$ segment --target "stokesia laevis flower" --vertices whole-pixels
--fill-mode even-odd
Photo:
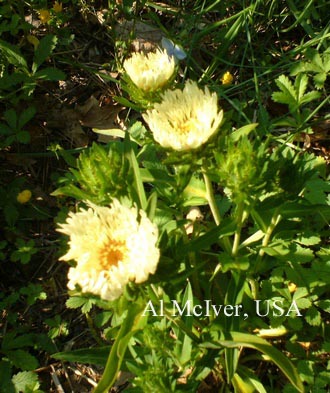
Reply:
[[[145,92],[153,92],[163,87],[169,80],[173,74],[175,69],[175,61],[173,57],[168,55],[166,51],[158,50],[155,52],[146,54],[142,53],[134,53],[130,58],[125,60],[123,66],[126,72],[135,85]]]
[[[60,225],[59,231],[70,236],[69,244],[70,248],[67,254],[61,257],[60,260],[76,260],[76,266],[69,269],[68,276],[68,288],[73,290],[77,284],[83,292],[95,294],[106,300],[115,300],[123,293],[125,285],[130,281],[138,283],[146,281],[156,270],[159,258],[159,250],[156,246],[158,235],[157,227],[149,220],[143,211],[138,212],[137,208],[128,208],[120,204],[118,200],[114,199],[110,207],[101,207],[90,203],[88,209],[81,209],[76,213],[70,213],[66,223]]]
[[[197,148],[206,142],[215,132],[218,128],[223,118],[223,111],[218,109],[216,93],[211,93],[207,87],[203,90],[199,88],[195,81],[187,81],[183,90],[176,89],[175,91],[167,90],[162,96],[162,102],[154,104],[153,109],[148,110],[143,116],[153,134],[155,140],[165,148],[171,148],[178,151],[184,151]]]

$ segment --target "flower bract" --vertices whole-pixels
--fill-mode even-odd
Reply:
[[[156,103],[153,108],[147,111],[143,117],[151,130],[156,141],[165,148],[171,148],[178,151],[185,151],[199,147],[207,141],[217,130],[223,118],[223,111],[218,109],[217,96],[215,93],[211,93],[207,87],[202,91],[194,81],[187,81],[183,90],[176,89],[175,91],[168,90],[163,94],[161,103]]]
[[[81,209],[76,213],[70,213],[66,223],[60,225],[59,231],[70,237],[69,244],[70,250],[59,259],[67,261],[76,260],[76,266],[69,269],[68,276],[68,288],[73,289],[78,285],[83,292],[98,295],[105,300],[114,300],[122,294],[126,285],[130,280],[139,283],[146,281],[150,275],[155,272],[159,258],[159,250],[156,246],[158,235],[157,227],[149,220],[143,211],[138,212],[137,207],[128,208],[120,204],[118,200],[114,199],[110,207],[103,207],[92,204],[86,209]]]
[[[134,53],[130,58],[125,60],[123,66],[126,72],[135,85],[145,92],[153,92],[163,87],[173,75],[175,68],[175,61],[173,57],[168,55],[168,53],[159,49],[155,52],[146,54],[142,53]]]

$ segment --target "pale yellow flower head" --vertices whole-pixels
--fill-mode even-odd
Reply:
[[[147,111],[143,116],[153,134],[155,140],[165,148],[171,148],[178,151],[185,151],[197,148],[204,144],[216,131],[220,125],[223,118],[223,111],[218,109],[217,96],[215,93],[210,93],[207,87],[202,91],[194,81],[187,81],[183,90],[178,89],[173,91],[167,90],[163,95],[162,103],[156,103],[152,109]]]
[[[134,53],[130,58],[125,60],[123,66],[126,72],[135,85],[145,92],[153,92],[163,87],[173,75],[175,68],[175,61],[173,56],[168,56],[167,52],[159,49],[155,52],[146,54],[142,53]]]
[[[119,297],[123,292],[126,284],[130,281],[138,283],[146,281],[156,270],[159,258],[159,250],[156,246],[158,235],[157,227],[149,220],[143,211],[138,212],[136,208],[128,208],[120,204],[118,200],[114,199],[110,207],[102,207],[90,204],[88,209],[81,209],[76,213],[70,213],[66,223],[60,225],[59,231],[70,236],[69,244],[70,248],[67,254],[59,259],[67,261],[76,260],[76,266],[69,269],[68,276],[68,288],[73,290],[77,284],[83,292],[95,294],[106,300],[113,300]]]
[[[17,201],[22,204],[24,204],[28,202],[31,198],[32,196],[32,192],[30,190],[26,189],[27,190],[24,190],[17,195]]]

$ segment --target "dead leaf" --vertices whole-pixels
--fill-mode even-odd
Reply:
[[[85,103],[84,105],[78,106],[75,109],[79,116],[79,120],[83,126],[100,129],[106,129],[119,128],[117,124],[117,118],[120,111],[124,109],[124,107],[117,105],[113,103],[109,103],[103,106],[100,106],[99,101],[92,95]]]
[[[117,35],[118,40],[125,41],[131,41],[131,50],[138,52],[139,51],[149,52],[154,50],[159,47],[162,39],[164,35],[161,30],[156,27],[147,24],[142,22],[125,21],[120,23],[116,26],[115,31]]]

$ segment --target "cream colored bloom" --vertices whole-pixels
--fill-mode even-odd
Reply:
[[[113,300],[117,298],[123,293],[125,285],[130,281],[138,283],[146,281],[149,275],[155,273],[159,258],[159,250],[156,246],[158,235],[157,227],[151,223],[143,211],[138,212],[136,208],[128,208],[120,204],[119,200],[114,200],[110,207],[102,207],[91,204],[87,210],[81,209],[76,213],[70,213],[66,223],[60,225],[59,231],[70,236],[69,244],[70,248],[67,254],[59,259],[67,261],[73,260],[77,262],[76,266],[69,269],[68,276],[69,280],[68,285],[69,289],[74,289],[77,284],[83,292],[95,294],[106,300]]]
[[[153,134],[155,140],[165,148],[171,148],[178,151],[183,151],[197,148],[206,142],[217,130],[223,118],[223,111],[218,109],[216,93],[211,94],[207,87],[203,90],[199,89],[197,84],[191,81],[187,81],[183,90],[165,91],[162,102],[154,105],[153,109],[147,111],[143,116]]]
[[[155,52],[146,54],[140,53],[134,53],[129,59],[125,60],[123,66],[126,72],[135,85],[139,87],[142,91],[151,92],[163,87],[169,80],[173,74],[175,69],[175,61],[173,56],[168,56],[167,52],[159,49]]]

